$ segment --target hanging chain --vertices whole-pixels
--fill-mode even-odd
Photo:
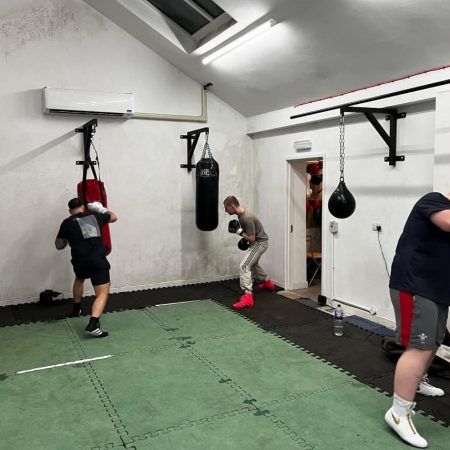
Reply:
[[[209,166],[209,168],[203,166],[201,173],[202,176],[216,176],[217,174],[217,169],[211,151],[208,140],[209,136],[209,132],[205,132],[205,142],[203,150],[201,159],[204,159],[206,155],[206,152],[208,152]]]
[[[91,145],[95,152],[96,156],[97,167],[98,167],[99,180],[101,180],[100,165],[100,163],[98,153],[93,141],[93,139],[92,137],[91,144]]]
[[[208,158],[213,159],[211,151],[208,140],[209,138],[209,132],[206,132],[205,135],[206,135],[205,140],[205,142],[202,154],[202,159],[205,158],[206,154],[207,151],[208,153]]]
[[[90,146],[94,149],[96,156],[95,160],[96,159],[98,170],[99,180],[101,180],[100,167],[100,163],[97,150],[94,144],[94,136],[96,132],[96,126],[92,126],[91,130],[90,139]]]
[[[340,154],[339,164],[340,170],[340,181],[344,181],[344,172],[345,150],[345,132],[344,113],[342,112],[340,117],[339,130],[340,136],[339,134]]]

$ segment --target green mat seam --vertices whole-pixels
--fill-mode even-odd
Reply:
[[[95,392],[111,422],[122,443],[122,447],[132,444],[132,441],[129,436],[129,433],[122,419],[119,415],[116,408],[96,372],[91,362],[85,362],[83,366]],[[85,359],[87,356],[81,343],[75,331],[67,320],[64,320],[63,324],[68,335],[72,343],[79,355],[81,359]],[[125,448],[136,448],[131,446]]]
[[[313,449],[315,447],[307,443],[302,436],[291,430],[288,424],[277,418],[274,414],[267,410],[262,410],[254,403],[258,400],[237,383],[227,376],[223,371],[197,350],[192,347],[197,342],[192,340],[191,336],[177,338],[184,341],[180,348],[187,350],[212,372],[219,377],[219,383],[226,383],[239,395],[244,398],[244,403],[250,404],[255,408],[256,414],[269,418],[271,422],[279,428],[295,442],[303,448]],[[144,308],[145,313],[164,330],[171,332],[178,331],[180,328],[172,327],[166,322],[162,320],[152,311],[148,308]],[[221,309],[226,309],[223,305],[211,299],[211,301]],[[267,333],[258,324],[254,323],[257,329],[262,333]]]
[[[262,410],[251,402],[240,409],[236,409],[225,411],[221,413],[210,416],[206,416],[193,420],[185,420],[177,424],[131,436],[131,439],[133,443],[183,430],[187,428],[191,428],[207,424],[215,423],[220,420],[243,414],[253,413],[257,416],[262,416],[270,420],[270,422],[282,431],[299,446],[306,449],[313,450],[315,446],[306,442],[304,438],[296,432],[292,430],[289,425],[268,410]],[[103,446],[92,448],[92,450],[100,450],[112,448],[112,443],[108,443]]]
[[[250,405],[249,406],[245,406],[240,409],[236,409],[225,411],[221,413],[210,416],[206,416],[193,420],[184,420],[178,424],[170,425],[164,428],[160,428],[155,430],[142,433],[131,437],[134,442],[140,441],[183,430],[187,428],[192,428],[201,425],[215,422],[222,419],[251,412],[254,408]],[[101,449],[107,448],[109,447],[101,447]]]

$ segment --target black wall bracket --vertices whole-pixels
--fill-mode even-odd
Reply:
[[[76,161],[76,165],[82,165],[86,167],[96,165],[97,163],[96,161],[92,161],[90,157],[90,146],[98,124],[96,119],[92,119],[81,127],[75,129],[75,132],[82,132],[83,134],[84,153],[85,159],[84,161]]]
[[[192,164],[192,158],[201,133],[205,132],[205,133],[209,134],[209,127],[203,128],[187,132],[187,135],[180,135],[180,139],[187,139],[187,164],[180,164],[180,168],[186,168],[189,173],[197,165]]]
[[[364,107],[342,106],[340,109],[341,114],[348,112],[363,113],[389,147],[389,156],[385,157],[384,161],[389,163],[390,166],[395,166],[397,161],[405,161],[405,155],[397,155],[397,120],[406,117],[406,112],[398,113],[397,109],[393,108],[378,108]],[[390,129],[389,134],[386,132],[375,116],[376,113],[386,114],[385,119],[390,121]]]
[[[92,161],[90,154],[90,149],[96,129],[97,125],[97,119],[93,119],[86,123],[80,128],[75,129],[76,132],[83,132],[84,156],[84,161],[76,161],[76,165],[83,165],[83,172],[82,195],[83,202],[86,208],[87,206],[87,185],[86,183],[88,170],[90,167],[95,180],[100,180],[97,177],[96,171],[94,166],[98,164],[98,156],[96,161]],[[102,198],[102,203],[104,203],[103,196],[101,192]],[[100,177],[100,171],[99,174]]]

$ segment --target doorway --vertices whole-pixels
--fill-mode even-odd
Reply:
[[[306,161],[307,192],[306,195],[306,251],[308,292],[303,291],[306,297],[315,298],[321,293],[321,277],[322,255],[322,215],[323,181],[323,159],[316,159]]]
[[[323,220],[322,216],[323,190],[324,182],[323,177],[324,155],[311,155],[307,157],[297,155],[287,158],[287,185],[286,222],[287,226],[286,239],[286,260],[285,289],[289,291],[297,291],[298,296],[316,299],[321,292],[322,265],[323,251]]]

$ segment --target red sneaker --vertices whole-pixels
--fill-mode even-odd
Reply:
[[[232,305],[234,309],[241,309],[247,307],[253,307],[254,305],[253,294],[251,293],[245,293],[240,299],[240,301]]]
[[[257,285],[258,289],[266,289],[270,291],[273,291],[277,288],[271,280],[267,280]]]

